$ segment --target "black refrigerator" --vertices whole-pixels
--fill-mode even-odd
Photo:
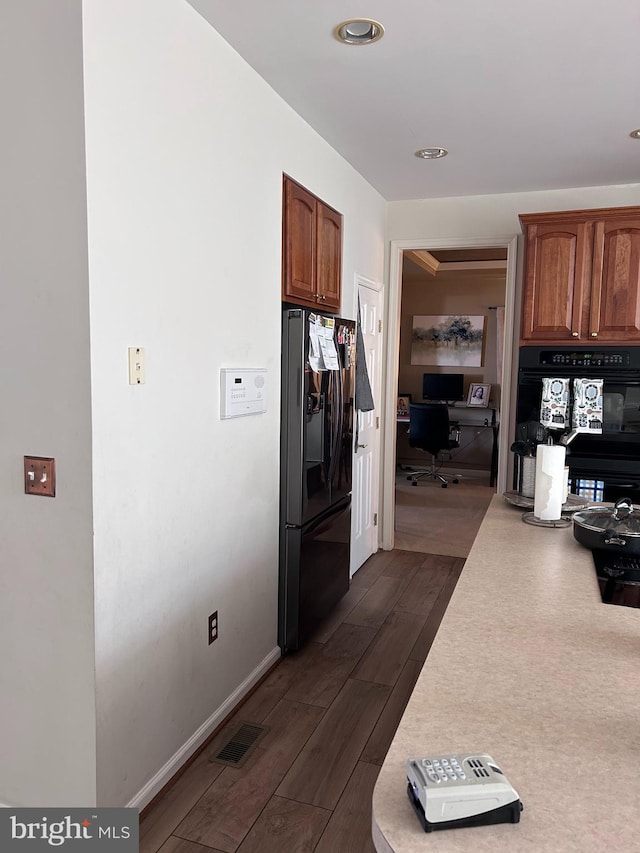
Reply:
[[[352,465],[354,418],[355,371],[355,322],[299,308],[286,308],[283,314],[281,411],[279,594],[278,639],[283,654],[296,651],[310,636],[349,588]]]

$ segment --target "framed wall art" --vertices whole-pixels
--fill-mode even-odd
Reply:
[[[462,367],[478,367],[482,365],[485,316],[449,315],[414,315],[413,320],[411,350],[411,365],[438,365]]]

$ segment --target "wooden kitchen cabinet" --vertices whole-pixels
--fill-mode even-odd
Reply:
[[[590,315],[590,336],[600,341],[640,341],[640,209],[636,209],[633,217],[621,219],[615,217],[597,220],[594,224],[594,239]]]
[[[283,268],[282,301],[317,308],[330,313],[340,311],[341,295],[342,248],[342,215],[327,205],[306,189],[285,175],[283,179]]]
[[[527,214],[520,217],[525,232],[525,259],[522,306],[521,344],[550,343],[566,345],[572,343],[619,343],[625,341],[640,341],[640,207],[557,212],[540,214]]]

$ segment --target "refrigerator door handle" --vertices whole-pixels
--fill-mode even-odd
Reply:
[[[330,464],[328,479],[331,486],[340,461],[340,447],[343,418],[342,409],[342,389],[338,371],[331,371],[330,380],[332,387],[332,410]]]

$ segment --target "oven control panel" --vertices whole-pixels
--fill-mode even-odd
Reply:
[[[584,350],[580,351],[560,350],[542,350],[540,354],[540,365],[561,366],[573,366],[584,367],[599,366],[628,367],[630,363],[630,355],[628,351],[600,350]]]

